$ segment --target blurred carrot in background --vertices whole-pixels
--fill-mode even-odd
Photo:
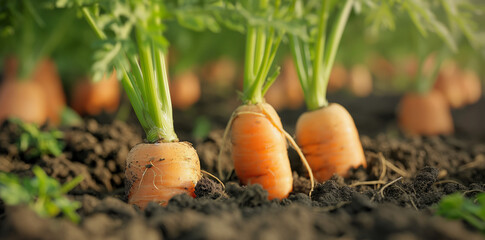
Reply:
[[[75,84],[72,90],[71,99],[71,106],[79,115],[97,115],[103,112],[112,113],[117,110],[120,102],[120,85],[117,79],[116,72],[114,71],[108,76],[106,76],[98,82],[94,82],[88,78],[82,79]]]
[[[170,91],[172,103],[173,107],[179,109],[187,109],[198,101],[200,97],[201,93],[201,89],[199,77],[191,71],[187,71],[175,76],[171,82],[170,80]]]

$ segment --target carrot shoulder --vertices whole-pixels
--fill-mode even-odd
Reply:
[[[284,135],[280,130],[282,127],[281,121],[276,112],[269,104],[263,103],[240,106],[235,112],[235,117],[233,121],[231,132],[232,154],[234,162],[234,167],[237,175],[243,184],[261,184],[268,193],[269,199],[279,198],[280,199],[287,197],[291,191],[293,180],[287,150],[286,140]]]
[[[295,132],[297,142],[306,157],[315,177],[319,181],[324,181],[330,179],[335,172],[342,176],[346,176],[349,169],[357,167],[361,165],[366,166],[365,158],[357,130],[353,120],[351,116],[345,108],[338,104],[332,103],[325,107],[302,114],[298,119]]]
[[[199,159],[195,150],[188,142],[171,142],[169,143],[139,144],[132,149],[127,158],[127,165],[125,174],[126,180],[126,188],[128,195],[128,203],[137,205],[143,209],[149,202],[154,201],[165,206],[169,199],[178,194],[188,194],[194,197],[194,189],[197,182],[201,178]]]

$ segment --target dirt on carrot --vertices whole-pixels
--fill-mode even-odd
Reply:
[[[194,190],[196,184],[201,177],[200,165],[198,156],[195,150],[189,142],[177,142],[151,144],[139,144],[132,149],[127,157],[125,174],[126,180],[125,188],[128,198],[128,203],[136,205],[144,209],[149,202],[155,201],[164,206],[169,199],[176,195],[185,193],[195,197]]]

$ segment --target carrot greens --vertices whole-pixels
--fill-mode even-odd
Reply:
[[[99,38],[101,46],[96,55],[93,67],[94,76],[98,79],[108,72],[114,65],[121,79],[122,84],[126,92],[138,119],[146,133],[147,140],[152,143],[157,141],[168,142],[178,141],[173,124],[172,108],[168,80],[167,68],[165,63],[168,43],[163,34],[165,28],[164,21],[175,16],[188,25],[195,25],[202,29],[209,28],[217,30],[217,26],[205,10],[204,6],[215,4],[211,0],[207,3],[195,4],[189,1],[158,1],[154,0],[148,1],[129,0],[119,1],[87,1],[77,1],[76,5],[82,14]],[[72,7],[72,3],[63,1],[57,1],[59,7]],[[181,12],[190,10],[201,14],[194,13],[190,16],[181,14]]]

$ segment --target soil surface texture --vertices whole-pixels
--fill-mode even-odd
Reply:
[[[82,206],[78,211],[82,218],[80,224],[76,225],[61,217],[53,219],[40,218],[26,206],[7,206],[0,201],[0,239],[251,239],[450,239],[485,239],[485,235],[475,230],[465,222],[445,219],[434,215],[434,206],[444,196],[458,191],[470,198],[485,191],[485,142],[480,128],[476,127],[476,133],[465,127],[457,127],[457,134],[453,136],[421,137],[404,136],[392,127],[393,97],[378,108],[371,108],[367,113],[357,109],[360,103],[349,101],[343,105],[363,116],[373,116],[381,124],[381,132],[374,125],[362,126],[361,136],[368,167],[353,169],[345,179],[336,175],[330,180],[317,184],[309,197],[310,184],[296,154],[290,150],[290,156],[294,173],[294,190],[287,199],[268,201],[266,192],[258,185],[241,186],[233,173],[223,186],[209,178],[203,177],[196,186],[196,199],[182,194],[171,199],[165,208],[151,202],[144,211],[126,203],[123,180],[126,156],[131,148],[142,141],[143,135],[138,126],[132,126],[117,120],[108,125],[88,118],[82,126],[63,129],[65,147],[62,155],[55,157],[29,158],[18,150],[19,128],[13,123],[4,123],[0,128],[0,171],[15,173],[24,176],[32,176],[31,167],[38,164],[51,176],[64,183],[78,175],[84,175],[84,181],[69,194],[72,199],[80,202]],[[215,174],[215,163],[222,141],[222,129],[216,119],[216,127],[205,139],[190,139],[190,126],[180,128],[184,135],[192,141],[200,157],[202,168]],[[297,111],[282,111],[283,123],[294,124],[293,116]],[[465,126],[460,119],[472,114],[463,110],[454,114],[457,126]],[[227,153],[224,158],[226,172],[230,173],[231,164]],[[369,107],[375,99],[367,99]],[[217,119],[224,119],[218,114]],[[485,105],[482,98],[481,107]]]

